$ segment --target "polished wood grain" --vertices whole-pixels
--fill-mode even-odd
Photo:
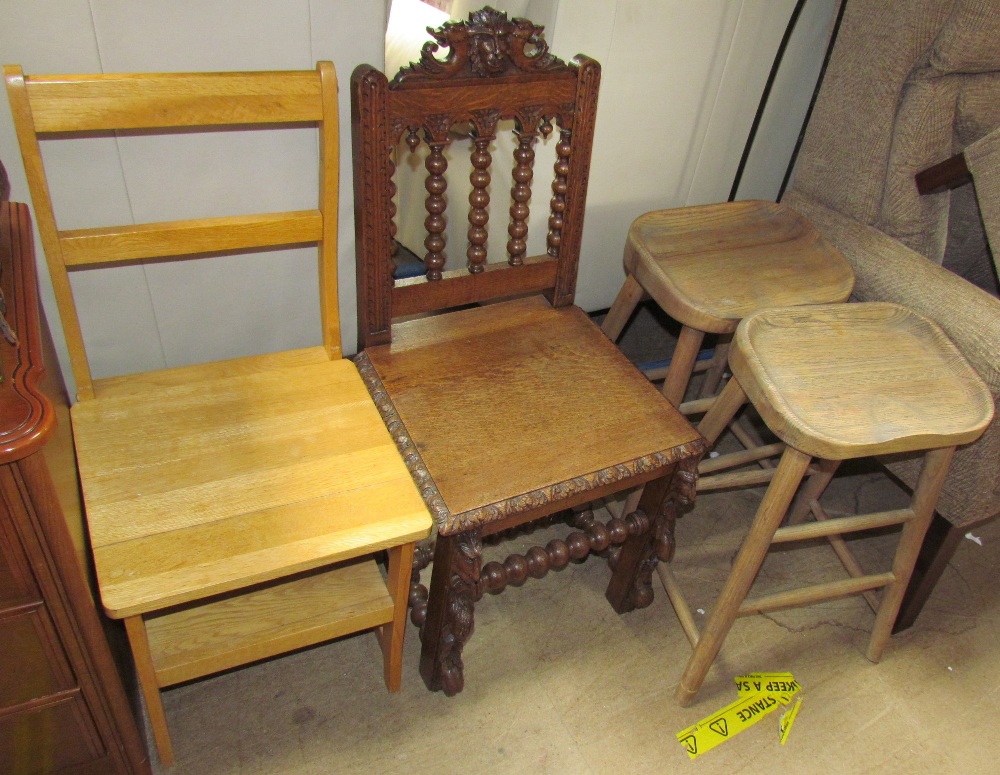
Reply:
[[[310,71],[275,71],[247,73],[126,73],[117,74],[32,76],[25,82],[36,132],[44,133],[221,125],[237,125],[320,121],[324,118],[320,83]]]
[[[844,257],[803,218],[788,208],[771,202],[747,201],[656,211],[638,217],[630,228],[625,268],[671,317],[693,328],[712,333],[731,333],[744,316],[763,307],[845,301],[853,288],[853,274]]]
[[[77,493],[79,485],[68,417],[68,404],[48,330],[40,310],[32,227],[27,204],[0,201],[0,276],[6,321],[17,334],[16,345],[0,338],[0,769],[10,774],[149,775],[149,757],[120,674],[119,653],[113,627],[103,628],[90,582],[91,562],[82,549],[83,520]]]
[[[18,67],[6,67],[7,84],[80,397],[71,414],[94,563],[104,609],[113,618],[123,617],[161,761],[170,765],[174,757],[160,695],[161,688],[361,630],[374,630],[382,647],[385,683],[392,692],[401,687],[403,632],[414,543],[430,533],[431,518],[355,365],[341,357],[337,277],[338,152],[337,85],[332,63],[320,62],[315,70],[294,72],[24,76]],[[323,344],[310,348],[94,380],[86,358],[67,273],[109,263],[168,258],[173,260],[302,243],[316,246]],[[236,125],[250,129],[305,122],[315,127],[320,149],[318,207],[312,210],[60,230],[51,207],[38,138],[119,129],[201,128]],[[385,549],[389,566],[383,575],[376,561]]]
[[[129,262],[144,258],[155,258],[224,251],[236,251],[247,248],[318,242],[322,237],[323,215],[317,210],[255,216],[235,216],[213,219],[201,219],[126,227],[68,230],[61,233],[63,257],[67,266]]]
[[[72,412],[92,541],[105,606],[113,616],[125,616],[223,593],[427,535],[427,513],[353,364],[345,360],[329,361],[319,347],[287,354],[294,365],[294,381],[279,355],[263,356],[264,365],[254,369],[255,359],[239,360],[234,373],[226,361],[156,373],[162,384],[142,390],[119,377],[110,396],[99,390],[97,400],[77,403]]]
[[[455,526],[488,523],[490,506],[499,515],[502,503],[514,495],[541,492],[544,488],[660,453],[668,455],[675,447],[699,441],[690,424],[661,400],[657,392],[577,307],[553,309],[542,297],[534,297],[396,324],[392,344],[368,349],[367,354],[428,467],[452,517],[442,525],[449,533]]]
[[[421,674],[428,688],[452,695],[464,688],[463,648],[474,629],[474,607],[482,595],[539,579],[593,553],[607,556],[614,570],[605,596],[619,614],[651,604],[653,567],[672,553],[674,523],[694,496],[695,465],[703,450],[702,438],[574,304],[600,76],[600,64],[582,55],[567,64],[549,53],[538,26],[487,7],[430,33],[438,43],[424,48],[420,61],[389,78],[368,64],[357,67],[351,81],[359,335],[358,367],[439,529],[429,594],[416,582],[412,619],[421,626]],[[395,176],[421,167],[406,152],[424,151],[426,205],[413,214],[426,228],[424,276],[394,281],[391,275],[396,227]],[[482,561],[482,537],[562,514],[576,513],[571,534],[498,563]],[[449,196],[448,154],[460,154],[466,138],[472,167],[468,205],[468,245],[444,245],[445,219],[461,211],[465,197]],[[648,483],[647,494],[632,512],[602,524],[593,519],[588,503]],[[489,183],[491,165],[512,165],[508,222],[488,218],[486,203],[508,193]],[[529,215],[549,197],[545,255],[527,255]],[[534,165],[536,149],[544,142],[553,147],[556,159],[544,176]],[[507,260],[483,261],[498,231]],[[447,251],[466,260],[465,267],[444,268]],[[495,148],[513,148],[512,158],[502,159]],[[500,132],[513,133],[508,143],[499,142]]]
[[[239,73],[129,74],[25,76],[19,65],[4,66],[4,75],[42,243],[61,316],[77,391],[82,400],[93,396],[92,380],[67,268],[154,258],[197,255],[220,251],[312,243],[318,247],[324,344],[332,358],[341,356],[338,314],[327,313],[338,308],[336,262],[337,218],[323,218],[325,212],[337,213],[337,180],[325,181],[326,167],[339,168],[339,128],[336,121],[336,76],[331,63],[323,63],[314,71]],[[317,210],[220,217],[158,223],[110,225],[86,229],[62,230],[57,226],[39,143],[39,138],[121,129],[162,129],[196,127],[295,124],[314,123],[320,136],[319,199]]]
[[[853,273],[846,259],[801,215],[778,203],[750,200],[652,211],[639,216],[630,227],[624,251],[625,280],[601,327],[616,342],[641,299],[648,296],[682,327],[662,387],[663,394],[677,407],[683,402],[705,335],[718,333],[717,354],[702,385],[701,398],[709,397],[716,389],[724,369],[727,336],[733,332],[741,319],[752,312],[772,306],[845,302],[853,287]],[[694,405],[688,405],[683,411],[696,414]]]

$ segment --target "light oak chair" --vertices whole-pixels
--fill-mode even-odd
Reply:
[[[462,650],[472,631],[474,605],[484,592],[497,593],[597,552],[612,551],[614,572],[606,595],[619,613],[652,601],[651,573],[657,561],[671,556],[674,521],[693,494],[693,471],[703,448],[700,436],[573,303],[600,76],[599,63],[581,56],[568,65],[548,53],[539,27],[488,8],[436,30],[419,63],[401,70],[392,81],[370,65],[357,68],[352,77],[360,368],[435,518],[438,533],[428,600],[417,590],[413,617],[422,624],[421,674],[429,688],[453,695],[465,686]],[[482,563],[482,539],[648,482],[639,510],[604,526],[582,511],[573,534],[500,561]],[[424,276],[392,281],[397,177],[410,171],[411,155],[426,151],[422,184],[428,195],[418,218],[427,228]],[[492,155],[513,121],[513,180],[506,234],[506,260],[488,261],[489,199],[502,193],[491,177]],[[457,158],[468,152],[472,171],[461,178],[470,184],[467,243],[452,254],[467,258],[467,266],[448,270],[445,252],[446,211],[465,197],[448,196],[448,153]],[[545,254],[527,256],[529,201],[538,202],[544,189],[532,186],[535,149],[547,136],[556,150]]]
[[[678,686],[677,699],[683,706],[695,696],[737,617],[862,593],[877,613],[866,656],[877,662],[887,643],[956,446],[976,441],[993,417],[993,404],[989,389],[936,324],[898,305],[883,302],[767,309],[750,315],[739,324],[728,356],[733,376],[698,427],[710,443],[715,441],[748,397],[770,428],[787,446],[721,591],[700,633],[671,568],[660,565],[660,576],[694,650]],[[890,453],[924,451],[922,472],[908,508],[878,513],[831,518],[818,501],[842,460]],[[771,544],[827,537],[851,577],[748,600],[748,594]],[[874,574],[864,571],[840,535],[903,525],[891,569]],[[802,523],[811,512],[816,521]],[[779,527],[788,512],[789,525]],[[871,590],[884,589],[879,598]]]
[[[337,85],[332,62],[320,62],[315,70],[286,72],[25,76],[17,65],[4,70],[34,206],[79,393],[72,419],[93,554],[103,605],[110,616],[124,620],[161,761],[169,765],[174,757],[159,690],[168,686],[360,630],[375,629],[382,647],[385,681],[391,692],[399,689],[407,593],[415,541],[429,535],[431,519],[353,363],[341,355],[336,272],[338,177]],[[68,273],[111,263],[201,257],[302,244],[317,245],[323,344],[309,348],[102,379],[92,379]],[[61,231],[54,216],[39,143],[95,133],[212,130],[222,127],[269,129],[288,124],[316,127],[319,145],[318,173],[320,202],[310,210]],[[387,571],[383,575],[374,558],[388,549]]]

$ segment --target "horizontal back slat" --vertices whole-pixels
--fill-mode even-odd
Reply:
[[[127,226],[63,231],[59,233],[64,263],[69,266],[124,262],[145,258],[153,258],[316,242],[322,238],[322,217],[318,209],[272,214],[199,219]]]
[[[313,70],[289,73],[268,72],[252,73],[197,73],[32,76],[25,78],[36,132],[42,133],[98,131],[260,123],[310,122],[322,119],[319,82]]]
[[[523,266],[514,267],[498,262],[485,265],[483,273],[471,274],[464,269],[452,270],[443,273],[443,281],[430,281],[424,276],[397,281],[392,289],[393,312],[397,317],[479,303],[497,298],[502,295],[516,295],[549,291],[555,287],[558,269],[558,260],[546,256],[525,258]]]
[[[82,270],[95,266],[148,259],[197,257],[312,244],[317,248],[320,307],[324,349],[330,359],[341,357],[337,279],[337,238],[339,139],[337,80],[332,62],[322,61],[311,71],[25,75],[19,65],[5,65],[4,76],[38,225],[80,401],[93,399],[95,391],[68,269]],[[207,218],[69,230],[58,229],[41,152],[40,138],[53,145],[67,137],[124,130],[164,134],[230,128],[270,130],[277,125],[314,128],[319,140],[319,169],[296,171],[318,176],[319,200],[317,209],[222,217],[216,206]]]
[[[434,110],[443,115],[462,115],[484,110],[496,110],[501,116],[511,116],[526,108],[557,110],[567,104],[572,105],[576,95],[576,78],[569,74],[564,78],[534,83],[510,83],[492,84],[490,89],[485,89],[480,85],[463,86],[451,85],[388,93],[388,113],[403,123],[421,124],[428,117],[428,105],[435,105]]]

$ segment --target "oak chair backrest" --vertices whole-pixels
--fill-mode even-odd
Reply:
[[[224,73],[161,73],[25,76],[19,66],[5,66],[4,74],[35,213],[66,338],[72,369],[81,401],[94,396],[94,386],[68,273],[101,265],[183,258],[305,244],[317,245],[323,343],[330,359],[341,357],[336,271],[339,146],[336,76],[332,62],[319,62],[315,70]],[[57,225],[39,143],[39,139],[112,134],[118,131],[158,133],[179,129],[266,128],[291,124],[316,126],[320,137],[319,200],[316,209],[62,230]]]
[[[468,21],[445,24],[431,33],[436,41],[425,44],[420,61],[401,69],[390,82],[383,73],[368,65],[358,66],[351,78],[359,331],[359,348],[390,342],[392,319],[527,293],[544,293],[555,307],[573,303],[581,241],[600,74],[599,63],[579,55],[569,65],[549,53],[539,25],[487,8],[470,14]],[[407,146],[414,153],[426,144],[424,275],[394,281],[393,268],[397,231],[394,175]],[[456,151],[459,137],[468,137],[471,165],[468,216],[469,225],[464,268],[446,269],[445,210],[459,205],[448,199],[446,148]],[[501,195],[491,183],[492,148],[510,121],[514,137],[506,261],[486,262],[490,199]],[[536,142],[553,134],[556,149],[545,254],[526,256],[530,200],[538,197],[539,186],[532,186]],[[449,49],[443,60],[434,55],[442,48]]]

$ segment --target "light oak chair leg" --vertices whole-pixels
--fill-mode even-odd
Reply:
[[[140,614],[123,619],[130,644],[140,686],[145,702],[160,762],[167,768],[174,764],[174,754],[167,724],[158,682],[156,675],[144,622]]]
[[[936,512],[929,526],[916,562],[893,629],[893,634],[897,634],[913,625],[964,538],[967,527],[957,527]]]
[[[948,473],[955,447],[948,447],[928,451],[925,456],[920,474],[910,505],[915,516],[904,524],[892,568],[895,579],[884,591],[869,643],[867,657],[873,662],[879,661],[889,638],[926,532],[932,519],[939,494]]]
[[[722,592],[712,609],[678,686],[676,700],[682,706],[686,706],[699,690],[710,667],[715,659],[762,564],[772,540],[811,461],[811,457],[788,446],[784,453],[731,570]]]
[[[682,403],[704,336],[704,332],[687,326],[682,326],[662,389],[662,394],[676,407]]]
[[[602,332],[612,341],[617,341],[622,331],[629,320],[636,307],[643,297],[645,292],[641,285],[630,275],[626,275],[625,282],[609,310],[601,326]]]
[[[379,627],[376,632],[383,655],[384,665],[384,680],[389,692],[399,692],[401,685],[403,649],[410,579],[415,549],[414,542],[388,549],[388,560],[387,587],[394,604],[392,621]]]

